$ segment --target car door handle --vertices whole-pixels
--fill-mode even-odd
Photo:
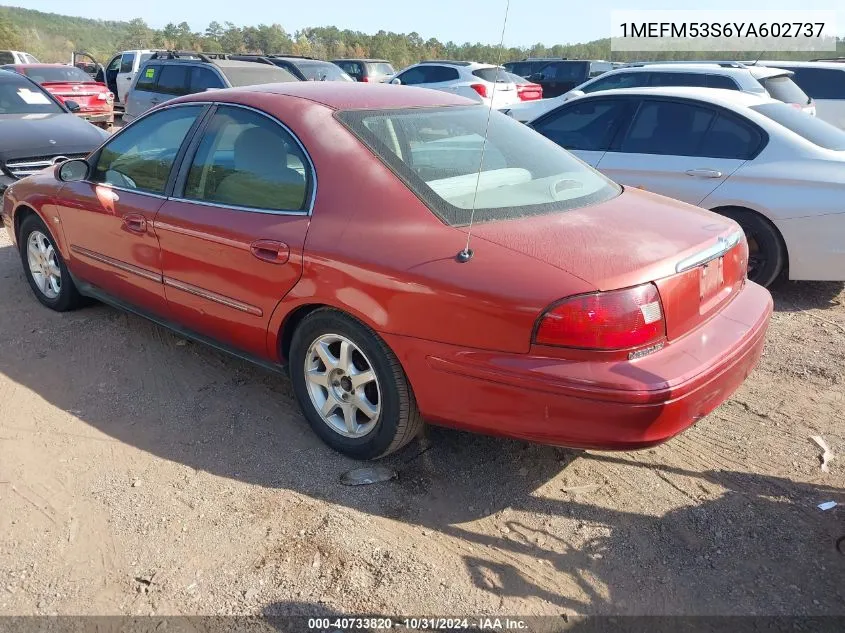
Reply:
[[[260,240],[253,242],[250,246],[250,252],[257,258],[270,263],[277,264],[284,264],[289,260],[290,252],[289,246],[279,241],[271,240]]]
[[[142,215],[136,214],[131,214],[124,216],[123,224],[126,230],[136,233],[146,233],[147,225],[146,219]]]
[[[704,178],[718,178],[722,177],[722,172],[716,170],[708,169],[691,169],[684,172],[690,176]]]

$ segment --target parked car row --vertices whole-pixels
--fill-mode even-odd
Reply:
[[[401,448],[419,432],[424,420],[470,430],[566,446],[626,450],[660,443],[686,429],[730,396],[759,360],[772,308],[769,292],[747,279],[748,241],[734,219],[611,180],[532,128],[481,104],[497,100],[493,92],[515,98],[517,90],[498,67],[439,63],[467,80],[470,100],[454,92],[380,83],[288,81],[177,96],[142,114],[111,137],[71,115],[60,102],[27,77],[0,70],[0,108],[14,99],[20,113],[67,118],[102,135],[94,150],[12,182],[5,191],[0,218],[20,254],[24,274],[38,302],[59,312],[79,307],[84,296],[99,299],[290,376],[295,395],[311,428],[331,447],[357,459],[376,458]],[[138,76],[162,87],[169,68],[185,74],[176,85],[188,87],[198,71],[209,70],[222,81],[243,62],[154,56]],[[633,118],[635,148],[662,119],[631,105],[626,111],[582,113],[610,134]],[[728,133],[735,117],[716,107],[673,119],[677,136]],[[766,131],[755,119],[740,140],[760,155],[783,146],[764,145]],[[573,100],[566,108],[622,91],[610,91]],[[772,102],[813,123],[822,123],[786,105]],[[252,63],[263,71],[291,74],[275,66]],[[471,85],[483,82],[492,90],[485,98]],[[46,158],[56,147],[29,147]],[[842,248],[827,263],[837,266]]]

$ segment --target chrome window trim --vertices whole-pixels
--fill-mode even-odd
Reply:
[[[706,248],[699,252],[678,262],[675,269],[677,273],[681,273],[707,263],[722,256],[741,241],[742,237],[742,230],[734,232],[726,237],[721,237],[717,238],[717,242],[711,246]]]
[[[296,215],[311,216],[314,208],[318,183],[317,172],[310,155],[299,138],[290,128],[277,118],[264,111],[251,106],[235,103],[214,101],[213,105],[217,107],[230,107],[248,110],[265,117],[281,127],[295,142],[306,159],[310,170],[312,185],[307,208],[298,210],[268,209],[238,205],[230,205],[201,200],[189,199],[183,197],[170,196],[171,200],[182,202],[198,204],[221,208],[226,208],[250,212],[280,215]],[[217,113],[213,112],[208,121]],[[190,170],[190,163],[187,169]]]
[[[280,215],[299,216],[306,217],[310,216],[310,211],[302,210],[295,211],[287,210],[280,210],[266,209],[237,205],[212,202],[201,200],[197,200],[178,197],[170,197],[168,200],[174,201],[226,209],[274,215]]]

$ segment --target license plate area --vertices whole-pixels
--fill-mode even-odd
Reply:
[[[720,290],[724,287],[724,257],[720,257],[702,265],[699,269],[699,274],[700,302],[702,306],[718,294]]]

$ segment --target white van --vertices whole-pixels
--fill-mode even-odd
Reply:
[[[0,64],[23,64],[40,63],[39,60],[32,55],[25,52],[8,50],[0,50]]]
[[[105,69],[105,82],[115,97],[116,103],[125,104],[127,94],[135,76],[142,64],[151,57],[157,50],[140,49],[121,52],[112,57]]]
[[[805,62],[801,61],[759,61],[758,65],[772,66],[793,72],[792,80],[808,95],[814,100],[816,107],[816,115],[823,120],[845,131],[845,57],[837,60],[826,61],[822,60]]]

